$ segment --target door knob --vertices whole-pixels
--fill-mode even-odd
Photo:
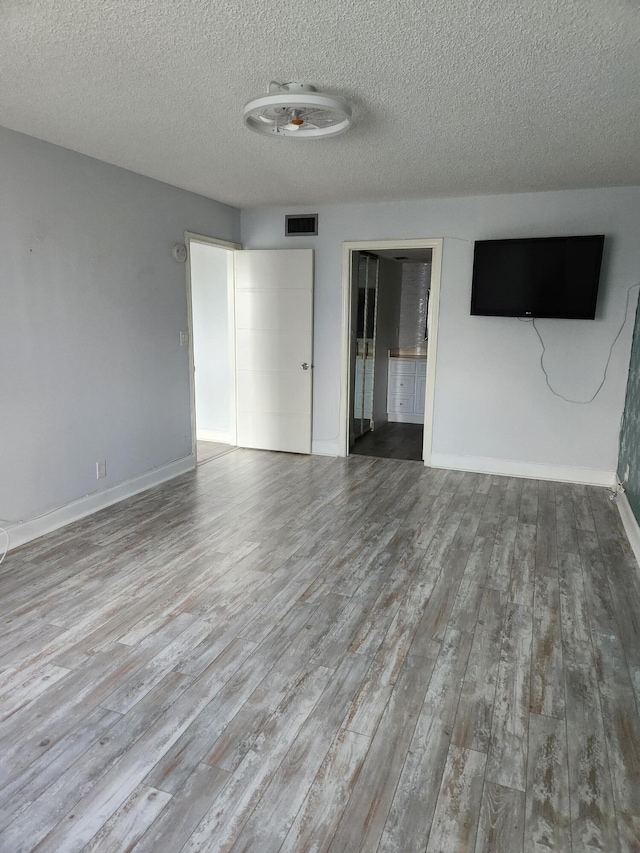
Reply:
[[[303,370],[307,370],[309,369],[309,365],[307,362],[303,362],[301,366]]]

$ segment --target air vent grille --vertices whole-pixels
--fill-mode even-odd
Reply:
[[[318,214],[309,214],[305,215],[285,215],[285,236],[314,236],[318,234]]]

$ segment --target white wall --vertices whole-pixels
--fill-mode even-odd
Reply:
[[[341,372],[341,269],[343,241],[444,236],[439,345],[435,395],[434,464],[464,466],[600,482],[612,477],[616,465],[619,431],[631,342],[633,310],[614,351],[606,384],[594,403],[584,406],[565,402],[549,392],[539,365],[540,346],[531,327],[512,318],[471,317],[469,313],[474,239],[600,233],[607,235],[596,321],[543,320],[538,323],[548,347],[547,365],[553,384],[564,394],[581,400],[590,396],[599,384],[610,346],[624,314],[627,289],[640,280],[640,188],[617,188],[357,205],[318,206],[320,233],[316,238],[283,238],[284,213],[310,212],[312,206],[247,210],[242,212],[242,241],[247,248],[308,246],[316,250],[313,447],[318,452],[339,453],[339,411]]]
[[[220,247],[192,241],[190,245],[190,255],[195,374],[195,390],[196,422],[198,432],[218,433],[214,440],[231,441],[232,419],[232,405],[231,384],[234,379],[231,375],[228,285],[231,266],[233,262],[233,252]]]
[[[31,138],[0,128],[0,172],[3,178],[0,210],[0,519],[27,520],[90,494],[100,492],[191,455],[188,348],[180,348],[179,331],[187,328],[186,268],[172,259],[172,245],[184,241],[184,229],[237,242],[240,211]],[[108,477],[97,481],[95,467],[97,460],[106,460]]]

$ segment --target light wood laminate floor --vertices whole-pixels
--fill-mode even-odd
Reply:
[[[180,851],[466,853],[537,851],[638,851],[640,843],[640,716],[640,593],[636,565],[605,489],[432,470],[410,462],[357,457],[334,459],[237,450],[163,486],[106,510],[10,554],[0,570],[0,750],[0,849],[2,853],[92,851]]]
[[[223,443],[197,440],[197,461],[198,465],[204,464],[220,456],[235,450],[235,446]]]

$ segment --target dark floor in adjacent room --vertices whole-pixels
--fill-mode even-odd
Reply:
[[[409,461],[421,461],[423,457],[423,426],[416,424],[393,423],[387,422],[380,427],[368,432],[363,436],[357,439],[350,454],[380,458],[385,458]]]

